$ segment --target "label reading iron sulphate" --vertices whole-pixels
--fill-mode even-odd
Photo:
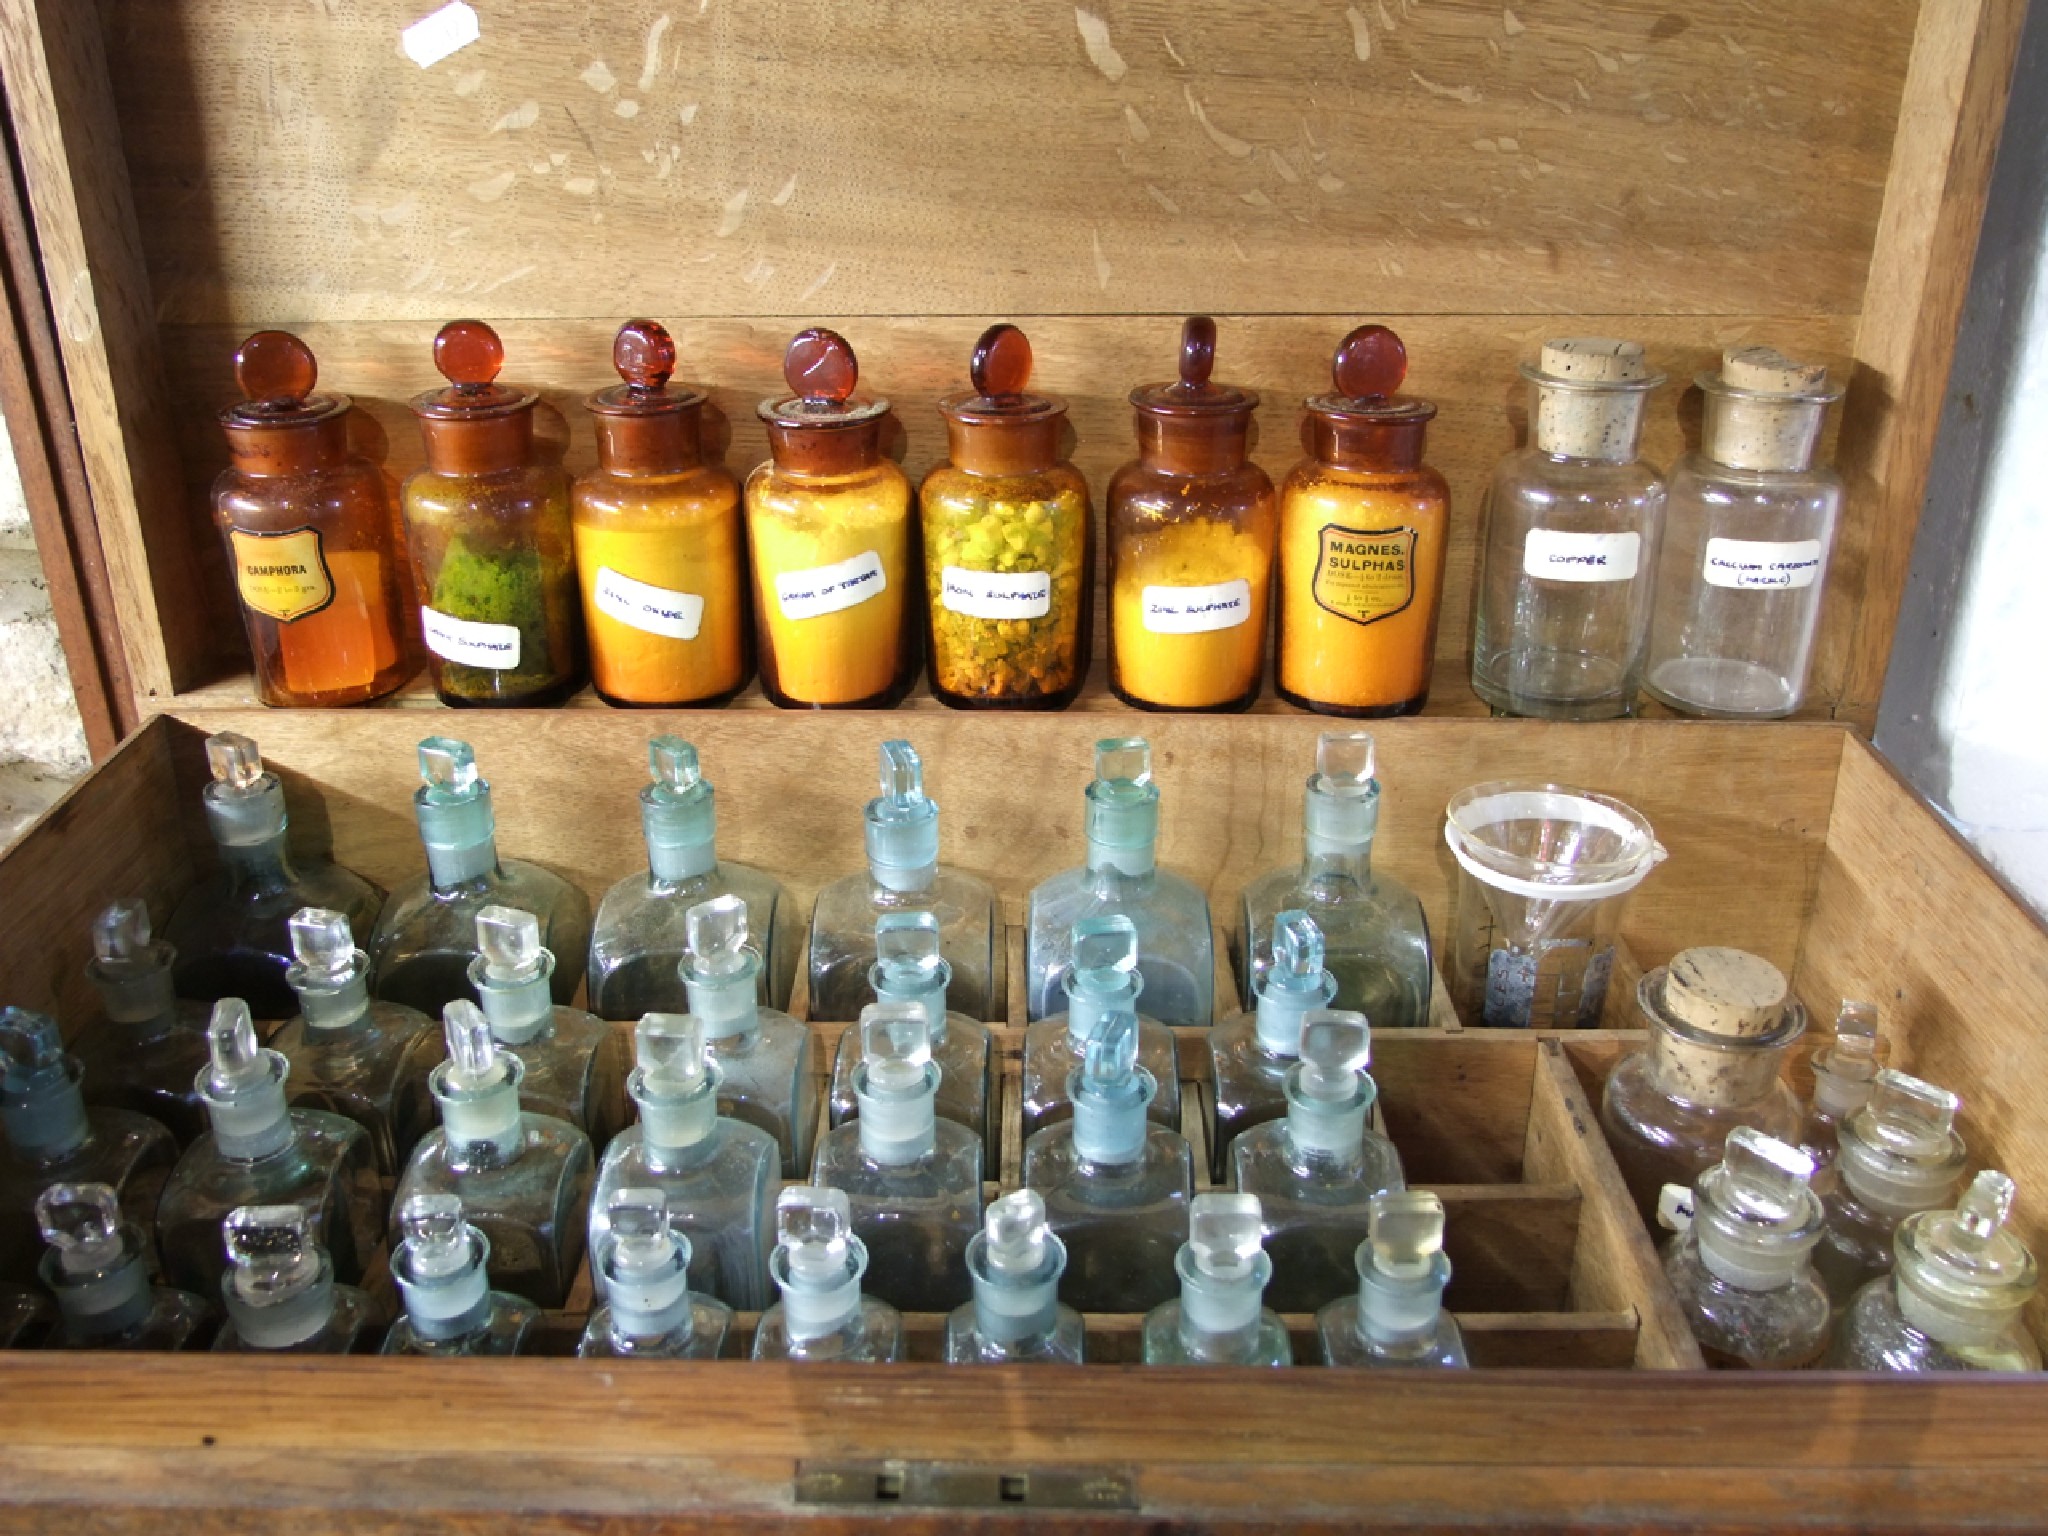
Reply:
[[[459,664],[491,670],[514,670],[519,666],[521,654],[521,633],[517,626],[459,619],[424,605],[421,609],[422,633],[428,649],[445,660]]]
[[[1045,616],[1050,610],[1051,579],[1048,572],[986,572],[948,565],[942,569],[941,602],[947,611],[982,620],[1029,620]]]
[[[1525,540],[1524,572],[1534,578],[1585,583],[1615,582],[1632,579],[1637,573],[1641,535],[1633,531],[1621,533],[1583,533],[1531,528]]]
[[[1818,540],[1784,541],[1754,541],[1714,538],[1707,540],[1703,566],[1704,581],[1716,587],[1747,590],[1810,587],[1818,577],[1821,563],[1821,546]]]
[[[1318,558],[1310,590],[1318,607],[1363,626],[1398,613],[1410,606],[1414,596],[1414,557],[1418,531],[1409,527],[1360,530],[1331,525],[1321,528]]]
[[[701,596],[656,586],[627,576],[608,567],[599,566],[594,585],[594,605],[599,612],[627,626],[643,632],[678,640],[694,640],[699,634],[705,603]]]
[[[780,574],[774,579],[778,602],[783,618],[794,621],[817,617],[852,608],[886,591],[886,576],[879,553],[866,551],[847,560],[830,565]]]
[[[1249,581],[1241,578],[1219,584],[1182,586],[1146,585],[1141,593],[1143,627],[1149,632],[1161,634],[1196,634],[1228,629],[1247,623],[1251,616],[1251,591]]]
[[[243,603],[252,611],[286,624],[321,611],[333,601],[335,589],[318,530],[306,527],[275,534],[250,533],[236,528],[228,532],[234,552],[238,590]]]

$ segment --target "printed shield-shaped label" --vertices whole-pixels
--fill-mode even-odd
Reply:
[[[237,584],[241,599],[248,608],[285,624],[318,612],[330,604],[335,596],[334,583],[323,553],[321,533],[309,526],[277,534],[256,534],[233,528],[229,535],[235,556]]]
[[[1319,553],[1312,584],[1313,597],[1320,608],[1363,626],[1405,610],[1413,601],[1416,530],[1410,527],[1361,530],[1332,525],[1321,528]]]

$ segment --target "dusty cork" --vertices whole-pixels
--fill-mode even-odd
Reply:
[[[1639,391],[1615,394],[1539,387],[1533,438],[1540,451],[1577,457],[1611,459],[1632,457],[1643,397]],[[1541,348],[1539,368],[1547,375],[1591,382],[1629,382],[1648,376],[1647,358],[1641,343],[1607,338],[1559,338],[1546,341]]]
[[[1808,467],[1824,407],[1817,402],[1792,398],[1779,402],[1728,397],[1720,401],[1715,431],[1708,451],[1715,460],[1733,467],[1764,472],[1797,472]],[[1793,397],[1824,392],[1829,382],[1825,365],[1792,361],[1772,347],[1758,345],[1729,349],[1724,353],[1720,381],[1731,388],[1763,394]]]
[[[1784,1020],[1788,987],[1782,972],[1763,959],[1733,948],[1705,947],[1682,951],[1667,968],[1661,996],[1666,1014],[1700,1032],[1724,1037],[1733,1042],[1753,1041],[1776,1032]],[[1667,1087],[1681,1098],[1699,1105],[1726,1107],[1755,1099],[1759,1065],[1755,1052],[1696,1045],[1661,1031],[1658,1046],[1662,1076]]]

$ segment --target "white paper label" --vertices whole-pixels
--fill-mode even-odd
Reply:
[[[1640,537],[1635,531],[1607,534],[1537,529],[1530,530],[1525,540],[1524,569],[1527,575],[1543,579],[1588,583],[1631,580],[1637,573]]]
[[[423,638],[428,648],[443,659],[463,665],[493,670],[512,670],[519,666],[521,655],[521,633],[517,626],[459,619],[423,605],[421,612]]]
[[[1248,622],[1251,616],[1251,591],[1249,581],[1242,578],[1218,584],[1189,586],[1145,586],[1142,590],[1142,622],[1147,631],[1163,634],[1195,634],[1233,628]]]
[[[1707,583],[1717,587],[1739,589],[1809,588],[1820,572],[1822,553],[1820,541],[1751,541],[1717,538],[1707,540],[1702,574]]]
[[[973,618],[989,620],[1036,619],[1050,611],[1050,574],[1045,572],[985,572],[948,565],[943,568],[941,598],[946,610]]]
[[[663,637],[688,641],[698,637],[705,600],[700,596],[651,585],[601,565],[594,584],[594,598],[596,610],[632,628]]]
[[[777,575],[775,583],[780,610],[787,620],[800,620],[820,616],[850,608],[886,591],[886,575],[878,552],[868,551],[831,565]]]

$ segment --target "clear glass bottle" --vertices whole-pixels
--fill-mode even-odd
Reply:
[[[845,1190],[793,1184],[782,1191],[777,1204],[778,1241],[769,1266],[781,1298],[760,1317],[751,1351],[752,1360],[829,1361],[839,1363],[891,1363],[903,1359],[902,1319],[894,1307],[860,1290],[868,1260],[864,1244],[853,1234],[849,1202]]]
[[[813,1068],[814,1041],[809,1027],[776,1010],[761,1007],[758,1001],[759,954],[748,945],[748,908],[737,896],[721,896],[691,908],[686,916],[686,951],[682,971],[690,1011],[701,1021],[720,1072],[719,1111],[768,1131],[780,1148],[784,1178],[803,1178],[809,1173],[816,1124],[818,1087]]]
[[[1065,1299],[1081,1312],[1144,1312],[1170,1299],[1174,1289],[1174,1255],[1183,1237],[1193,1186],[1192,1152],[1179,1133],[1150,1122],[1145,1110],[1157,1090],[1152,1074],[1139,1065],[1137,1016],[1128,1007],[1109,1010],[1091,1034],[1071,1091],[1073,1115],[1030,1136],[1023,1149],[1022,1184],[1044,1199],[1050,1225],[1069,1253]]]
[[[234,372],[244,399],[218,413],[232,459],[212,487],[214,519],[226,546],[254,662],[257,697],[271,706],[339,706],[379,698],[398,689],[418,667],[410,642],[408,571],[387,476],[381,466],[350,448],[348,429],[351,403],[346,396],[316,394],[317,360],[302,340],[286,331],[266,330],[247,337],[234,356]]]
[[[1318,739],[1315,773],[1308,778],[1304,799],[1304,857],[1299,865],[1275,869],[1245,886],[1240,902],[1239,937],[1244,949],[1243,1004],[1254,1008],[1259,980],[1273,963],[1272,935],[1277,914],[1296,908],[1310,915],[1322,937],[1323,963],[1338,983],[1332,1005],[1364,1012],[1376,1030],[1426,1026],[1434,977],[1430,933],[1421,901],[1408,887],[1371,867],[1381,793],[1376,777],[1375,744],[1370,733],[1323,733]]]
[[[766,1262],[774,1238],[773,1213],[782,1167],[781,1151],[771,1135],[758,1127],[719,1113],[723,1071],[710,1052],[702,1021],[690,1014],[647,1014],[635,1029],[638,1065],[628,1078],[628,1091],[639,1110],[639,1122],[618,1133],[604,1153],[590,1204],[588,1249],[595,1295],[605,1296],[605,1271],[596,1259],[604,1250],[610,1200],[622,1190],[659,1190],[666,1199],[666,1220],[688,1243],[689,1290],[740,1310],[759,1311],[771,1301]]]
[[[344,912],[354,927],[366,931],[378,920],[385,892],[339,864],[296,856],[289,846],[287,810],[281,781],[264,767],[256,742],[231,731],[207,736],[205,750],[212,778],[201,799],[222,868],[190,888],[179,900],[162,937],[175,951],[174,980],[179,996],[209,1004],[231,997],[243,999],[257,1019],[274,1022],[291,1016],[299,1007],[285,977],[293,959],[287,927],[291,914],[308,905]]]
[[[356,1353],[376,1310],[368,1294],[352,1285],[337,1283],[335,1265],[315,1234],[306,1210],[295,1204],[242,1206],[228,1213],[216,1238],[224,1238],[228,1266],[218,1282],[227,1316],[212,1345],[214,1352],[244,1353],[343,1354]]]
[[[1088,1044],[1105,1019],[1117,1011],[1132,1011],[1138,1019],[1138,1062],[1151,1076],[1156,1089],[1146,1111],[1155,1124],[1178,1132],[1181,1106],[1176,1039],[1170,1029],[1135,1009],[1144,986],[1135,924],[1123,914],[1087,918],[1076,924],[1070,947],[1071,962],[1062,981],[1068,1009],[1026,1027],[1021,1076],[1021,1135],[1025,1142],[1049,1126],[1072,1118],[1071,1082],[1082,1065]]]
[[[1919,1212],[1948,1208],[1961,1184],[1968,1151],[1953,1124],[1961,1106],[1958,1096],[1917,1078],[1886,1068],[1874,1079],[1868,1101],[1841,1125],[1836,1182],[1825,1196],[1826,1224],[1814,1263],[1837,1311],[1847,1308],[1864,1285],[1892,1268],[1897,1230],[1905,1219]]]
[[[23,1287],[0,1284],[0,1349],[25,1349],[45,1346],[49,1333],[56,1326],[54,1308],[40,1292]]]
[[[586,398],[596,438],[597,468],[578,476],[572,486],[572,531],[593,684],[607,703],[634,708],[725,703],[744,686],[752,670],[743,586],[745,567],[737,483],[721,463],[705,463],[702,448],[703,391],[668,386],[676,361],[676,347],[665,327],[638,318],[621,326],[611,359],[623,382]]]
[[[1095,775],[1085,792],[1086,863],[1051,876],[1031,891],[1028,907],[1027,956],[1028,1016],[1034,1022],[1059,1010],[1064,975],[1072,962],[1071,940],[1077,924],[1088,918],[1116,914],[1128,915],[1136,929],[1147,1012],[1161,1023],[1175,1028],[1207,1028],[1212,1023],[1214,954],[1208,899],[1201,887],[1156,863],[1160,793],[1152,778],[1151,746],[1142,738],[1108,738],[1095,743]]]
[[[1437,410],[1429,401],[1395,395],[1406,375],[1407,356],[1399,336],[1383,325],[1364,325],[1347,334],[1333,355],[1332,392],[1307,399],[1303,435],[1310,457],[1292,468],[1280,490],[1277,572],[1276,688],[1290,703],[1325,714],[1387,717],[1418,713],[1426,703],[1431,681],[1448,530],[1449,489],[1442,475],[1422,461],[1427,427]]]
[[[379,1244],[385,1211],[369,1134],[357,1122],[318,1109],[290,1107],[287,1100],[288,1061],[278,1051],[259,1048],[247,1007],[235,998],[216,1003],[209,1027],[210,1066],[200,1080],[212,1129],[186,1149],[165,1184],[157,1212],[157,1234],[166,1282],[205,1297],[215,1293],[225,1269],[220,1224],[229,1213],[242,1206],[295,1206],[305,1212],[313,1238],[324,1247],[336,1275],[348,1285],[360,1281]]]
[[[443,325],[434,341],[434,361],[449,386],[418,395],[409,402],[420,423],[426,462],[403,483],[401,494],[425,641],[437,695],[448,706],[543,706],[561,703],[583,684],[582,634],[571,526],[569,478],[534,442],[534,411],[539,394],[495,383],[504,359],[503,344],[488,323],[466,318]]]
[[[578,1356],[665,1359],[713,1359],[722,1353],[734,1319],[732,1306],[694,1290],[690,1284],[692,1251],[690,1239],[672,1228],[666,1195],[658,1188],[621,1188],[607,1196],[604,1240],[593,1246],[593,1271],[604,1278],[603,1303],[592,1310],[577,1349]]]
[[[204,1132],[207,1120],[194,1080],[208,1062],[204,1005],[177,999],[174,989],[175,950],[168,944],[153,941],[148,910],[139,899],[116,901],[100,912],[93,923],[94,956],[85,971],[101,1000],[101,1013],[73,1038],[72,1051],[80,1063],[87,1104],[126,1110],[153,1118],[169,1129],[181,1148]]]
[[[1540,364],[1521,366],[1531,385],[1529,444],[1501,459],[1487,494],[1479,586],[1475,597],[1472,688],[1500,713],[1566,720],[1608,719],[1633,713],[1642,670],[1666,491],[1663,478],[1637,455],[1644,402],[1665,377],[1649,372],[1641,343],[1600,338],[1569,338],[1544,342]]]
[[[987,1018],[1000,1004],[992,992],[994,950],[1002,932],[994,890],[986,881],[939,862],[938,804],[924,793],[921,758],[907,740],[884,741],[880,749],[880,795],[864,809],[867,870],[838,879],[820,891],[813,910],[810,940],[810,1019],[821,1022],[852,1021],[875,996],[871,980],[876,922],[890,911],[929,911],[939,920],[942,955],[950,968],[946,1008],[974,1019]]]
[[[631,1022],[651,1012],[686,1012],[686,994],[680,971],[687,940],[686,915],[690,907],[722,895],[736,895],[748,905],[749,931],[757,937],[764,958],[757,984],[762,1003],[786,1011],[801,950],[802,914],[790,894],[768,873],[716,856],[716,816],[712,786],[702,775],[696,749],[675,735],[657,735],[649,743],[651,782],[639,792],[649,867],[619,880],[602,898],[592,930],[588,974],[590,1008],[601,1018]]]
[[[1830,1336],[1830,1310],[1826,1291],[1813,1271],[1811,1256],[1824,1221],[1820,1201],[1810,1188],[1814,1162],[1803,1150],[1744,1125],[1729,1132],[1722,1161],[1702,1174],[1694,1188],[1667,1185],[1660,1205],[1659,1220],[1676,1229],[1663,1254],[1665,1276],[1708,1365],[1722,1368],[1797,1369],[1817,1364]]]
[[[1264,1247],[1275,1267],[1268,1301],[1283,1312],[1310,1312],[1351,1289],[1358,1245],[1369,1238],[1369,1205],[1373,1196],[1406,1188],[1401,1161],[1392,1143],[1369,1124],[1378,1089],[1368,1072],[1371,1034],[1363,1014],[1316,1008],[1303,1021],[1299,1061],[1286,1072],[1286,1117],[1256,1126],[1237,1137],[1231,1152],[1235,1189],[1259,1198],[1265,1221]]]
[[[2016,1190],[2012,1180],[1996,1170],[1979,1171],[1954,1211],[1926,1211],[1906,1219],[1897,1230],[1894,1272],[1867,1282],[1839,1326],[1827,1363],[1832,1368],[1902,1373],[1945,1371],[2034,1372],[2043,1368],[2040,1350],[2021,1317],[2039,1285],[2039,1271],[2034,1256],[2008,1225]]]
[[[941,399],[938,409],[946,417],[950,457],[927,473],[920,487],[930,680],[934,696],[956,708],[1062,709],[1076,697],[1088,669],[1092,630],[1092,513],[1085,479],[1060,454],[1065,402],[1026,392],[1033,366],[1029,341],[1018,327],[999,323],[980,336],[969,363],[973,390]]]
[[[1140,386],[1129,393],[1140,457],[1115,471],[1107,494],[1110,682],[1119,698],[1135,707],[1157,710],[1241,711],[1256,698],[1260,686],[1277,519],[1274,487],[1264,470],[1247,458],[1248,435],[1260,396],[1247,388],[1211,382],[1217,328],[1208,316],[1184,321],[1177,380]]]
[[[369,957],[356,947],[346,915],[309,906],[291,918],[291,935],[296,961],[287,976],[302,1005],[300,1014],[282,1025],[269,1044],[291,1064],[286,1089],[290,1104],[335,1113],[365,1128],[380,1177],[396,1177],[419,1138],[433,1126],[435,1114],[427,1079],[443,1055],[440,1031],[427,1016],[402,1004],[372,1000],[368,993]]]
[[[380,1354],[412,1356],[510,1356],[524,1352],[540,1310],[517,1296],[490,1289],[487,1274],[490,1245],[484,1234],[466,1220],[460,1198],[445,1191],[412,1196],[397,1209],[395,1225],[404,1236],[392,1253],[391,1270],[403,1302],[403,1314],[387,1332]]]
[[[853,1074],[859,1113],[852,1123],[829,1130],[819,1143],[812,1182],[848,1193],[854,1231],[868,1249],[870,1291],[904,1312],[948,1313],[970,1297],[964,1253],[982,1221],[982,1145],[977,1134],[937,1115],[936,1098],[942,1071],[931,1053],[927,1013],[919,1003],[882,1002],[865,1008],[859,1027],[863,1058]]]
[[[1728,348],[1718,374],[1701,372],[1696,381],[1706,397],[1702,447],[1673,465],[1644,676],[1645,691],[1674,709],[1697,716],[1776,718],[1797,711],[1803,699],[1844,487],[1833,469],[1811,463],[1829,404],[1842,397],[1821,364],[1793,362],[1767,345]]]
[[[213,1307],[199,1296],[150,1283],[151,1256],[140,1231],[122,1218],[116,1191],[104,1183],[54,1184],[39,1196],[35,1209],[42,1236],[49,1246],[40,1261],[40,1279],[59,1305],[59,1320],[43,1344],[43,1348],[171,1351],[204,1347],[215,1321]]]
[[[1451,1277],[1451,1265],[1443,1253],[1444,1211],[1440,1198],[1431,1191],[1406,1190],[1374,1196],[1368,1205],[1368,1237],[1354,1252],[1358,1291],[1324,1305],[1315,1315],[1321,1358],[1325,1365],[1374,1368],[1464,1368],[1470,1365],[1460,1325],[1443,1308],[1442,1297]]]
[[[1775,966],[1740,950],[1708,947],[1688,950],[1641,978],[1636,997],[1649,1033],[1647,1046],[1623,1057],[1609,1072],[1599,1112],[1605,1136],[1646,1224],[1655,1221],[1664,1184],[1690,1185],[1719,1160],[1729,1131],[1743,1124],[1781,1141],[1796,1142],[1803,1114],[1797,1100],[1779,1078],[1790,1047],[1804,1031],[1807,1016]]]
[[[853,397],[859,369],[851,345],[830,330],[813,328],[795,335],[784,357],[784,377],[791,394],[762,402],[757,411],[767,425],[771,458],[750,472],[745,487],[762,689],[773,702],[785,708],[889,708],[901,699],[917,672],[918,642],[910,550],[911,488],[907,477],[880,449],[880,430],[889,402]]]
[[[1086,1334],[1081,1314],[1058,1300],[1058,1286],[1066,1265],[1065,1247],[1049,1228],[1043,1199],[1033,1190],[1019,1188],[988,1204],[983,1229],[968,1244],[966,1262],[975,1297],[948,1317],[944,1353],[947,1363],[1082,1362]]]
[[[1261,1248],[1262,1214],[1259,1199],[1245,1193],[1208,1192],[1195,1196],[1189,1210],[1189,1238],[1175,1254],[1180,1295],[1153,1308],[1143,1321],[1142,1356],[1147,1365],[1222,1365],[1282,1367],[1292,1365],[1291,1341],[1277,1313],[1263,1305],[1263,1293],[1273,1274],[1273,1261]]]
[[[1232,1144],[1253,1127],[1281,1118],[1287,1111],[1286,1078],[1299,1056],[1304,1024],[1312,1010],[1329,1007],[1339,987],[1324,963],[1323,939],[1317,923],[1304,910],[1281,911],[1273,917],[1267,964],[1255,985],[1255,1011],[1238,1013],[1209,1032],[1213,1119],[1211,1176],[1218,1183],[1225,1182]]]
[[[520,1098],[537,1113],[565,1120],[590,1136],[594,1144],[607,1143],[627,1122],[623,1081],[627,1068],[624,1040],[610,1025],[585,1010],[556,1004],[550,982],[556,966],[554,954],[541,943],[539,918],[511,906],[493,905],[482,908],[476,915],[477,955],[469,967],[470,982],[499,1045],[516,1052],[524,1068]]]
[[[1878,1012],[1876,1004],[1843,999],[1832,1040],[1817,1047],[1809,1058],[1815,1081],[1798,1142],[1816,1162],[1814,1189],[1825,1197],[1836,1186],[1840,1126],[1868,1101],[1877,1075],[1884,1063],[1888,1045],[1877,1034]]]
[[[433,1072],[432,1087],[443,1124],[420,1141],[397,1187],[392,1204],[399,1209],[418,1194],[453,1193],[487,1242],[490,1288],[509,1292],[546,1309],[564,1306],[583,1256],[586,1233],[585,1210],[594,1175],[590,1140],[568,1121],[523,1110],[518,1099],[524,1070],[517,1056],[499,1051],[483,1012],[473,1003],[459,1001],[449,1004],[444,1021],[449,1057]]]
[[[88,1108],[81,1093],[82,1072],[77,1060],[65,1053],[59,1025],[50,1016],[9,1006],[0,1011],[0,1128],[5,1134],[7,1156],[0,1166],[0,1280],[28,1284],[36,1279],[41,1248],[35,1205],[42,1192],[54,1184],[106,1184],[116,1191],[125,1219],[142,1234],[146,1252],[155,1245],[159,1196],[178,1152],[172,1136],[160,1123],[139,1114],[111,1108]]]
[[[580,889],[535,863],[498,857],[491,787],[481,776],[469,743],[435,735],[422,740],[418,749],[422,786],[414,794],[414,808],[427,858],[427,871],[396,889],[378,921],[368,947],[373,966],[372,993],[439,1019],[448,1002],[472,999],[468,968],[477,957],[476,916],[484,906],[498,904],[533,913],[541,920],[542,942],[561,959],[551,974],[555,1002],[572,1003],[582,981],[591,925],[590,903]]]

